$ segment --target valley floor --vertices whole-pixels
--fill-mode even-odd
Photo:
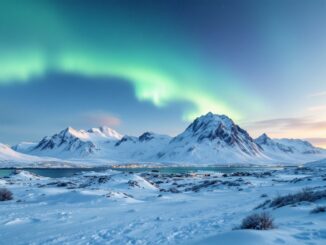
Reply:
[[[14,200],[0,202],[0,240],[2,244],[148,244],[326,244],[326,212],[312,214],[311,210],[318,206],[326,205],[326,198],[311,202],[302,202],[277,208],[266,206],[264,210],[270,213],[274,218],[277,228],[267,231],[245,230],[233,229],[241,224],[242,219],[250,214],[263,211],[263,208],[254,209],[259,205],[278,196],[297,192],[307,187],[322,190],[326,190],[326,169],[308,168],[292,169],[263,172],[248,172],[227,174],[203,172],[190,174],[170,174],[157,172],[137,173],[127,173],[110,170],[103,172],[86,172],[66,178],[48,178],[34,175],[26,171],[21,171],[7,178],[0,178],[0,187],[9,189],[13,194]]]

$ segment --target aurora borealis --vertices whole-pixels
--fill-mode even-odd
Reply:
[[[187,1],[128,1],[124,0],[94,1],[40,1],[13,1],[1,0],[0,5],[0,111],[1,115],[0,128],[1,141],[11,143],[28,138],[33,140],[69,125],[76,127],[92,127],[104,120],[87,120],[98,116],[119,121],[120,125],[111,125],[124,133],[137,134],[148,128],[163,133],[176,134],[195,117],[210,111],[221,114],[227,114],[239,123],[245,125],[255,136],[264,131],[276,137],[294,137],[313,138],[320,146],[326,136],[326,94],[313,96],[326,90],[326,27],[326,1],[250,1],[191,0]],[[288,124],[292,118],[303,123],[287,127],[282,124],[266,124],[259,123],[283,118]]]

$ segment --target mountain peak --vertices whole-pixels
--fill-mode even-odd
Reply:
[[[58,133],[58,135],[65,136],[73,136],[78,137],[78,136],[81,132],[78,130],[69,126],[69,127],[66,128]]]
[[[122,135],[113,129],[110,128],[106,126],[101,126],[97,128],[92,128],[88,130],[87,131],[87,132],[92,133],[94,133],[98,135],[114,139],[118,139],[119,140],[124,136]]]
[[[186,131],[190,132],[194,135],[208,135],[212,136],[212,134],[216,134],[217,133],[223,129],[227,130],[231,130],[232,128],[237,126],[234,123],[230,118],[225,115],[220,115],[209,112],[205,115],[201,116],[197,118],[190,124],[186,130]]]
[[[259,147],[253,140],[247,132],[234,123],[232,119],[225,115],[220,115],[209,112],[207,114],[197,118],[192,122],[184,132],[173,139],[173,142],[186,142],[186,144],[193,142],[190,144],[199,144],[205,141],[212,142],[215,147],[234,147],[238,148],[242,152],[248,155],[254,155],[262,153]]]
[[[154,133],[152,132],[147,132],[143,133],[143,134],[139,136],[139,141],[142,142],[144,141],[148,141],[154,138]]]
[[[211,117],[215,115],[211,112],[209,112],[207,113],[206,114],[201,116],[202,117]]]
[[[59,133],[60,136],[67,137],[72,136],[80,138],[79,137],[81,136],[82,132],[77,130],[70,126],[69,126],[60,132]]]
[[[211,112],[206,113],[208,114],[199,117],[195,119],[195,121],[197,120],[198,121],[214,123],[221,123],[221,122],[226,125],[230,125],[234,124],[233,120],[227,116],[222,114],[214,114]]]
[[[225,115],[220,115],[209,112],[205,115],[198,117],[189,125],[185,131],[171,140],[165,151],[161,151],[158,156],[160,159],[173,159],[177,157],[189,159],[195,158],[206,159],[206,161],[219,161],[219,159],[229,159],[226,161],[238,161],[234,159],[248,158],[249,159],[257,157],[261,159],[265,157],[261,149],[253,140],[247,132],[234,123],[232,119]],[[235,156],[231,160],[230,156]]]
[[[197,117],[197,119],[204,119],[204,118],[217,120],[218,119],[224,120],[227,119],[232,121],[229,117],[223,114],[215,114],[211,112],[208,112],[207,114]]]
[[[63,131],[70,132],[76,132],[77,130],[70,126],[68,126],[68,127],[63,130]]]
[[[255,139],[255,142],[260,145],[266,144],[270,142],[271,141],[273,140],[265,133],[263,133],[263,134],[259,136],[259,137]]]
[[[310,142],[299,139],[290,139],[286,138],[278,139],[273,139],[269,138],[266,134],[264,134],[255,139],[256,144],[257,144],[263,149],[265,153],[274,157],[280,157],[284,156],[287,157],[291,155],[299,158],[303,158],[308,155],[313,155],[320,154],[324,153],[320,149],[313,146]]]

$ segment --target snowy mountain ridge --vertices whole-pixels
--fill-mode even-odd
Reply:
[[[285,139],[287,138],[279,139],[272,139],[264,133],[263,135],[259,136],[255,141],[264,151],[267,155],[274,159],[278,159],[283,160],[289,162],[290,160],[294,161],[304,162],[308,161],[312,161],[320,159],[326,154],[326,150],[324,149],[313,146],[310,142],[304,140],[298,139]]]
[[[71,127],[67,127],[67,128],[58,133],[51,136],[44,137],[39,143],[31,147],[25,148],[19,145],[14,146],[13,149],[21,150],[25,153],[42,156],[63,157],[84,157],[94,153],[99,150],[101,145],[103,142],[114,141],[120,140],[123,136],[117,132],[112,129],[105,127],[94,128],[87,130],[77,130]]]
[[[46,157],[42,157],[34,156],[18,152],[12,149],[8,146],[4,144],[0,143],[0,167],[16,167],[37,166],[45,166],[47,165],[42,163],[46,162],[51,163],[52,167],[55,163],[56,159]],[[61,161],[60,163],[55,166],[68,166],[65,162]]]
[[[10,159],[17,160],[25,160],[27,161],[37,159],[37,157],[32,156],[28,156],[18,152],[12,149],[8,146],[4,144],[0,143],[0,160],[6,160]]]
[[[264,133],[256,139],[255,138],[255,142],[263,148],[267,146],[274,149],[275,151],[277,150],[285,152],[296,153],[294,152],[299,152],[303,154],[316,154],[320,153],[324,151],[324,149],[313,146],[310,142],[304,140],[298,139],[289,139],[285,138],[279,139],[272,139]]]
[[[174,137],[158,134],[151,132],[146,132],[138,137],[133,136],[123,135],[108,127],[93,128],[88,130],[77,130],[71,127],[65,129],[54,135],[45,137],[39,143],[23,143],[13,146],[12,150],[27,154],[38,156],[47,156],[63,159],[77,159],[85,161],[99,160],[109,162],[144,162],[206,164],[240,164],[244,163],[263,164],[301,163],[318,160],[326,157],[326,150],[315,147],[307,141],[292,139],[272,139],[265,134],[254,140],[247,132],[225,115],[218,115],[211,113],[207,114],[197,118],[185,129],[185,131]]]
[[[224,115],[216,115],[209,113],[196,119],[187,128],[184,132],[173,138],[166,148],[158,154],[158,158],[165,161],[173,161],[175,160],[183,162],[217,163],[222,162],[228,163],[249,162],[255,161],[259,159],[265,161],[265,162],[269,160],[267,156],[265,156],[259,145],[257,145],[247,132],[234,123],[231,119]]]

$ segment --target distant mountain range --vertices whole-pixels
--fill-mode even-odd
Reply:
[[[309,142],[298,139],[271,139],[265,133],[254,140],[246,131],[236,124],[228,116],[209,113],[196,119],[187,127],[185,131],[175,137],[146,132],[138,137],[118,134],[115,130],[105,127],[93,128],[89,130],[77,130],[69,127],[56,134],[44,138],[38,143],[23,142],[10,148],[0,144],[0,161],[12,161],[12,162],[37,159],[48,157],[59,160],[110,163],[148,163],[152,162],[165,163],[200,164],[301,164],[326,158],[326,150],[314,146]]]

